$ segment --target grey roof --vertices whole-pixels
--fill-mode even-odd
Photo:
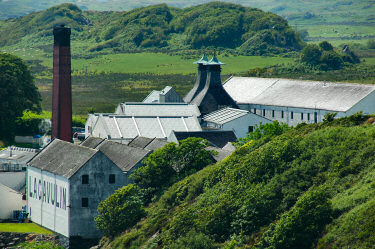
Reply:
[[[121,108],[117,108],[116,114],[131,116],[196,116],[200,116],[201,114],[197,106],[192,104],[180,103],[148,103],[129,102],[125,103],[121,103],[119,104]]]
[[[149,150],[136,147],[132,147],[127,145],[111,141],[106,140],[96,148],[101,151],[119,167],[123,172],[128,172],[135,166],[145,158],[150,152]]]
[[[88,161],[99,151],[94,149],[93,149],[63,141],[58,139],[55,139],[50,143],[28,163],[30,166],[62,176],[69,179],[71,177]]]
[[[150,143],[144,148],[152,151],[153,151],[160,148],[164,147],[165,145],[169,143],[168,141],[164,139],[154,138],[151,143]]]
[[[22,172],[0,172],[0,184],[2,184],[18,192],[22,192],[20,191],[25,187],[26,181],[26,172],[24,171],[20,171]]]
[[[105,134],[101,133],[100,136],[104,138],[117,139],[132,139],[137,136],[141,136],[151,138],[166,138],[172,130],[183,131],[201,131],[201,127],[196,116],[136,116],[136,117],[120,115],[108,115],[99,117],[97,124],[98,125],[100,121],[102,126],[103,124]],[[96,126],[93,129],[93,134],[97,134],[95,132]]]
[[[129,142],[128,145],[133,147],[144,148],[150,143],[153,141],[153,138],[144,137],[140,136],[138,136],[136,137]]]
[[[302,108],[327,110],[332,111],[347,111],[357,103],[375,90],[375,86],[371,85],[344,83],[335,83],[315,81],[309,81],[289,79],[269,78],[237,77],[233,77],[224,84],[225,89],[238,104],[253,104],[277,106],[284,106]]]
[[[207,122],[210,122],[218,124],[224,124],[234,120],[241,117],[249,114],[249,111],[238,109],[227,107],[222,109],[221,109],[208,114],[204,116],[203,115],[203,120]]]
[[[221,148],[225,146],[228,142],[234,142],[238,139],[237,138],[233,131],[212,130],[208,131],[190,132],[183,132],[173,131],[175,137],[176,137],[177,141],[183,140],[187,138],[192,137],[202,138],[207,140],[214,146]]]
[[[12,153],[11,151],[12,156],[10,156],[10,154],[9,147],[5,149],[0,151],[0,163],[1,165],[1,161],[13,161],[19,164],[25,164],[32,158],[36,155],[37,151],[38,150],[26,148],[12,147],[14,146],[11,147]]]
[[[102,138],[89,136],[89,137],[84,140],[80,145],[90,148],[95,149],[98,145],[104,141],[104,139]]]
[[[158,103],[160,98],[159,98],[161,91],[154,90],[141,102],[146,103]]]
[[[213,155],[213,159],[214,158],[216,162],[222,161],[225,158],[231,154],[232,154],[233,151],[227,150],[224,149],[211,146],[210,146],[205,149],[207,150],[212,150],[217,152],[217,155]]]

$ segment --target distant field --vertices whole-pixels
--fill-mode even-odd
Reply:
[[[33,223],[0,223],[0,232],[7,232],[26,233],[45,234],[51,234],[53,233]]]

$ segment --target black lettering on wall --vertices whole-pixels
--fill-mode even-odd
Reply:
[[[43,202],[46,202],[46,183],[47,182],[43,181]]]
[[[64,188],[62,188],[63,192],[62,190],[62,207],[65,211],[66,209],[66,189]]]
[[[31,184],[31,176],[29,176],[29,197],[32,198],[33,197],[32,193]]]
[[[52,186],[51,193],[51,204],[54,205],[56,197],[55,199],[55,196],[56,192],[55,191],[55,186],[56,188],[55,184],[52,184],[51,188]]]
[[[34,198],[37,198],[37,187],[36,178],[34,178],[34,195],[33,193]]]
[[[51,202],[50,201],[50,191],[51,193],[50,188],[51,183],[47,182],[47,203]]]

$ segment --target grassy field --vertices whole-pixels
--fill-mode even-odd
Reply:
[[[45,234],[51,234],[53,233],[33,223],[0,223],[0,232],[7,232],[26,233]]]

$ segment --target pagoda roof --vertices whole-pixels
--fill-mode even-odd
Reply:
[[[201,59],[193,63],[196,64],[207,64],[209,60],[208,59],[207,55],[204,53]]]
[[[212,59],[205,64],[208,65],[224,65],[226,64],[221,62],[217,59],[216,55],[213,55]]]

